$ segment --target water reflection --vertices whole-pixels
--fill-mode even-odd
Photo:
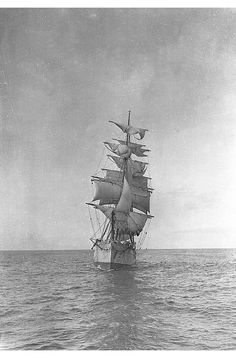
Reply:
[[[122,349],[132,349],[136,346],[137,332],[137,322],[140,316],[140,311],[138,303],[138,286],[136,280],[135,269],[123,270],[114,271],[112,275],[110,275],[110,289],[115,301],[116,308],[112,314],[110,318],[112,322],[114,334],[114,338],[113,342],[116,348]]]
[[[134,349],[136,345],[137,333],[137,322],[140,316],[138,301],[138,286],[136,281],[136,277],[135,269],[121,269],[108,272],[101,272],[101,276],[99,280],[97,280],[97,291],[100,292],[101,285],[103,286],[102,291],[103,298],[101,303],[101,296],[99,299],[96,310],[97,324],[96,329],[99,329],[100,339],[100,349]],[[101,335],[104,338],[101,340]]]

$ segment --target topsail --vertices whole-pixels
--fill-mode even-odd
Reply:
[[[133,158],[133,155],[140,158],[147,157],[148,149],[142,144],[134,142],[133,139],[143,140],[147,129],[135,127],[130,125],[130,111],[129,113],[128,124],[109,121],[121,129],[126,135],[126,140],[116,139],[104,142],[106,148],[111,152],[108,157],[116,168],[101,168],[104,174],[100,176],[92,176],[92,181],[95,187],[94,196],[90,205],[103,213],[105,217],[110,223],[110,229],[104,231],[109,233],[109,237],[106,238],[106,242],[122,244],[129,242],[133,251],[135,248],[135,237],[141,234],[148,219],[152,217],[150,214],[150,198],[153,189],[150,186],[150,178],[145,175],[148,163],[144,161]]]
[[[112,121],[108,121],[112,123],[113,123],[119,127],[123,132],[129,134],[129,135],[133,135],[137,134],[140,136],[135,139],[143,139],[147,130],[147,129],[132,127],[134,126],[127,125],[120,123],[119,123]]]

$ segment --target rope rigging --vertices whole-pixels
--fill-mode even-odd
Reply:
[[[96,188],[94,200],[99,200],[98,204],[94,204],[95,213],[89,212],[94,235],[93,248],[95,247],[95,255],[100,255],[101,251],[111,251],[115,256],[119,253],[123,253],[129,250],[134,250],[135,256],[135,248],[140,249],[146,238],[150,222],[151,215],[146,214],[150,211],[149,206],[149,199],[151,188],[149,191],[150,170],[149,161],[142,152],[133,150],[128,152],[124,143],[131,148],[136,148],[130,137],[136,133],[130,133],[137,128],[130,126],[130,112],[129,110],[128,123],[122,133],[111,139],[119,142],[121,137],[120,148],[116,153],[116,147],[103,145],[102,157],[99,162],[94,176],[92,176],[92,183],[96,182]],[[149,177],[145,176],[143,180],[141,179],[145,174],[146,163],[148,168]],[[140,158],[128,161],[132,153]],[[101,214],[103,218],[103,213],[107,218],[101,226]],[[113,152],[118,159],[114,159],[110,152]],[[122,187],[121,193],[119,187],[109,184],[116,184]],[[105,155],[108,148],[110,155]],[[123,136],[126,132],[126,140],[125,142]],[[108,208],[116,208],[115,211]],[[94,223],[98,225],[96,230]],[[122,179],[120,181],[119,172]],[[135,198],[140,195],[140,199]],[[145,129],[138,128],[140,131]],[[119,123],[114,123],[119,126]],[[134,135],[134,139],[137,139]],[[132,209],[138,209],[138,211]]]

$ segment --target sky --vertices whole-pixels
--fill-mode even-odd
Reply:
[[[98,166],[105,154],[102,142],[120,135],[120,130],[107,121],[125,122],[130,109],[132,125],[149,129],[143,141],[150,150],[150,173],[154,190],[151,201],[152,220],[144,248],[193,248],[236,247],[236,225],[235,221],[236,205],[236,11],[232,9],[62,9],[53,9],[0,9],[0,89],[1,93],[0,110],[1,124],[0,139],[0,249],[90,249],[89,237],[92,233],[86,202],[92,199],[90,176],[97,172]]]

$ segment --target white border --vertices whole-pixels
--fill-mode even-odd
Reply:
[[[109,0],[66,0],[68,1],[62,0],[40,0],[2,0],[0,3],[0,8],[34,8],[32,7],[41,8],[235,8],[235,1],[229,0],[208,0],[204,1],[200,0],[180,0],[182,1],[174,0],[156,0],[158,1],[150,0],[138,0]]]
[[[147,0],[143,1],[131,0],[124,0],[116,1],[112,0],[108,1],[102,0],[81,0],[77,1],[73,0],[62,1],[42,0],[19,0],[12,1],[2,0],[0,4],[0,9],[3,8],[186,8],[235,8],[236,2],[231,0],[206,1],[198,0],[180,1],[166,0],[159,1]],[[235,351],[183,351],[179,350],[171,351],[146,351],[142,350],[136,351],[83,351],[79,350],[75,351],[6,351],[2,350],[0,353],[2,357],[18,357],[22,358],[35,357],[78,357],[78,356],[87,358],[88,357],[105,358],[112,355],[112,357],[117,358],[122,355],[122,358],[129,357],[141,358],[144,354],[150,357],[164,357],[195,358],[201,356],[218,358],[225,356],[230,358],[235,356]]]

